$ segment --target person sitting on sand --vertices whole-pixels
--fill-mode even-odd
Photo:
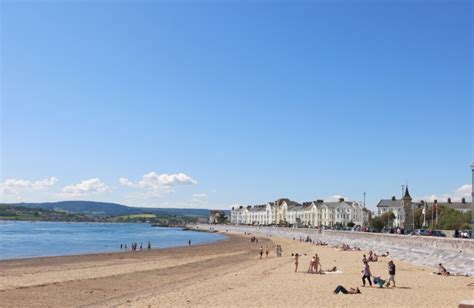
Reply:
[[[344,286],[338,285],[335,290],[334,293],[335,294],[343,293],[344,294],[359,294],[361,293],[358,287],[354,288],[351,288],[348,290],[343,287]]]
[[[378,257],[376,253],[374,253],[372,257],[372,261],[374,262],[378,262]]]
[[[450,271],[449,273],[444,266],[440,263],[439,262],[438,272],[433,272],[436,274],[444,276],[448,276],[450,275]]]

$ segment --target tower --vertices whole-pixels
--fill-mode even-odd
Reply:
[[[409,193],[408,186],[409,185],[406,185],[404,195],[401,201],[401,206],[403,210],[404,214],[404,220],[402,224],[403,228],[406,230],[410,230],[414,221],[414,215],[412,207],[412,199]]]

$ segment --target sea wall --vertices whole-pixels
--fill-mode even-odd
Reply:
[[[302,229],[275,227],[267,227],[232,225],[196,225],[200,229],[206,229],[213,228],[220,231],[247,232],[256,235],[287,238],[292,239],[306,238],[308,236],[315,241],[324,241],[331,245],[339,245],[343,243],[349,244],[352,247],[359,247],[364,250],[374,250],[378,255],[388,251],[395,259],[407,261],[416,264],[436,268],[438,263],[442,263],[452,272],[474,275],[474,240],[465,239],[413,236],[390,234],[359,232],[324,230],[320,231],[315,229]]]

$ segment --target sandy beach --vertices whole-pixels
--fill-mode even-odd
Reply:
[[[417,266],[394,259],[397,266],[396,288],[361,288],[362,295],[333,295],[333,291],[338,284],[348,287],[361,286],[362,255],[367,252],[350,251],[344,252],[330,247],[318,246],[294,240],[259,236],[259,243],[250,243],[248,235],[227,233],[229,240],[206,245],[147,251],[77,256],[38,258],[0,262],[0,285],[1,307],[154,307],[189,307],[194,306],[247,307],[329,306],[333,307],[354,306],[415,307],[456,307],[460,301],[474,298],[474,277],[444,277],[432,275],[433,268]],[[324,270],[335,266],[343,273],[319,275],[306,273],[311,256],[317,252]],[[387,257],[378,262],[370,263],[373,274],[387,277]],[[298,273],[294,273],[294,259],[290,254],[295,252],[302,254]],[[270,255],[260,260],[258,252],[261,245],[271,247]],[[283,257],[276,257],[274,247],[277,243],[283,246]]]

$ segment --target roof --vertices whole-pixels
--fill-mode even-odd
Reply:
[[[444,202],[442,203],[438,202],[437,205],[440,206],[447,206],[445,207],[461,210],[474,210],[474,203],[470,202],[463,203],[461,202],[450,202],[452,203]]]
[[[383,207],[391,207],[395,208],[397,207],[401,207],[401,200],[397,199],[393,200],[394,199],[381,199],[377,205],[378,208]]]
[[[405,198],[409,199],[407,198],[411,199],[411,197],[409,193],[408,186],[409,185],[406,185],[404,197],[405,200]]]

